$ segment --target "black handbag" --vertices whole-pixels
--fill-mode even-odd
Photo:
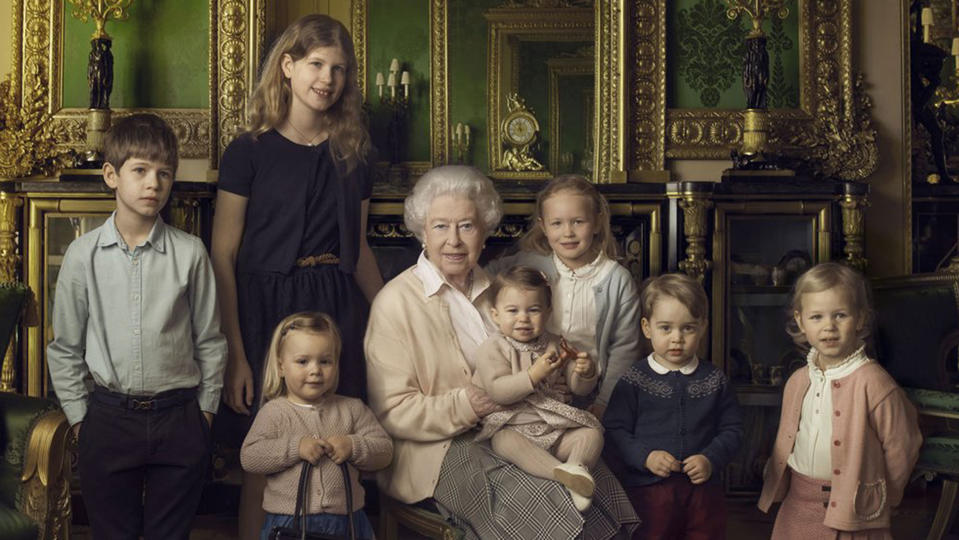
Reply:
[[[270,531],[269,540],[356,540],[355,526],[353,520],[353,503],[351,482],[348,464],[344,461],[340,466],[344,479],[345,490],[347,505],[348,529],[348,536],[344,537],[317,533],[308,533],[307,528],[307,520],[308,510],[306,502],[309,485],[310,473],[312,466],[308,461],[303,463],[299,480],[293,527],[275,527]]]

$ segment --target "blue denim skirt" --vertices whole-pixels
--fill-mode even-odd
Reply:
[[[312,533],[320,533],[348,538],[348,523],[346,515],[330,514],[309,514],[307,518],[308,531]],[[261,533],[261,540],[268,540],[269,535],[274,527],[293,527],[294,517],[290,515],[267,513]],[[353,519],[357,538],[372,540],[374,536],[372,524],[362,509],[353,512]]]

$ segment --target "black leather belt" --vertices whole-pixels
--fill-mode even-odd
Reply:
[[[92,399],[104,405],[134,410],[149,411],[157,411],[188,403],[196,398],[197,391],[195,387],[191,388],[177,389],[165,391],[152,396],[127,395],[111,391],[103,387],[96,385],[92,394]]]

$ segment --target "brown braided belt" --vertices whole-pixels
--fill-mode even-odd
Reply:
[[[296,264],[299,267],[311,267],[321,265],[334,265],[339,264],[340,260],[336,255],[329,253],[325,253],[320,255],[308,256],[297,259]]]

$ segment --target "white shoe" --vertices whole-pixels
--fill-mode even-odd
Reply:
[[[571,498],[575,508],[582,513],[586,511],[590,508],[592,501],[592,497],[587,497],[580,495],[574,491],[567,487],[567,490]]]
[[[593,496],[595,487],[594,480],[586,468],[582,464],[564,463],[556,466],[553,470],[554,478],[572,492],[589,499]]]

